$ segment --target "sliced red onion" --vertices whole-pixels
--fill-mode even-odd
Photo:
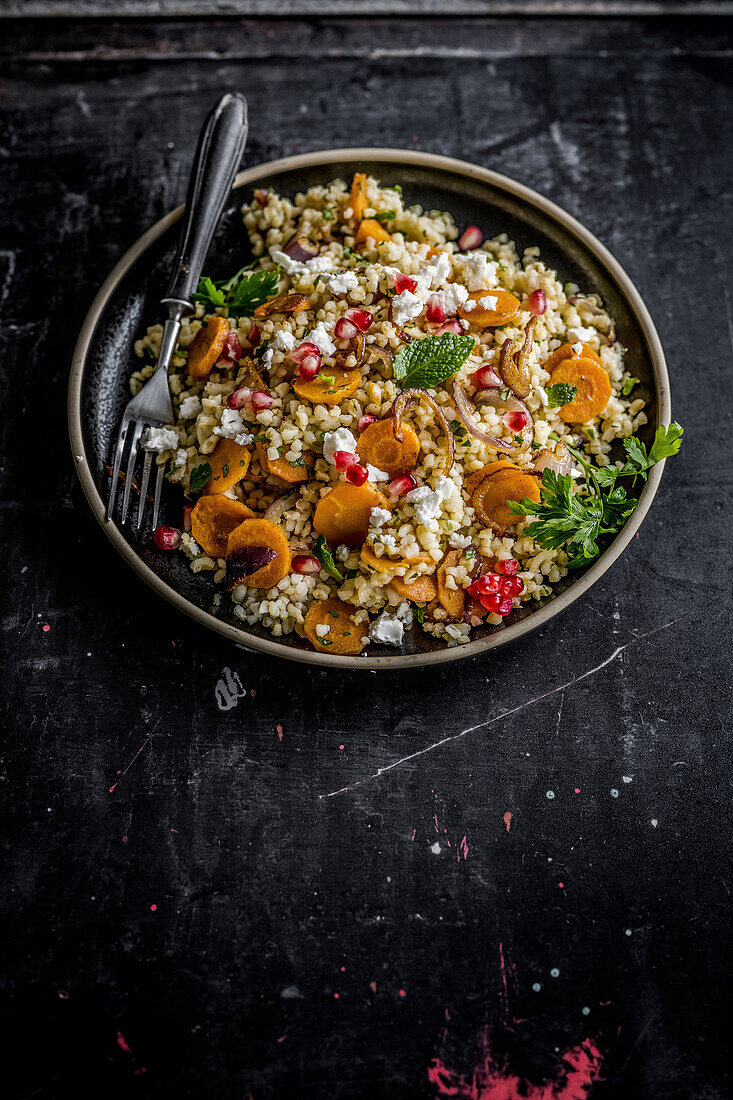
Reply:
[[[540,474],[546,469],[553,470],[557,475],[565,474],[569,474],[572,468],[572,460],[569,453],[563,444],[558,444],[555,453],[548,450],[542,450],[534,463],[534,470]]]
[[[245,546],[229,555],[227,559],[227,587],[229,591],[241,584],[246,584],[247,578],[253,575],[277,557],[277,552],[269,547],[259,546]]]
[[[505,410],[505,414],[522,414],[526,419],[521,428],[513,428],[510,422],[504,421],[507,427],[514,431],[522,430],[527,427],[534,429],[534,420],[531,412],[525,402],[512,393],[505,398],[493,390],[478,393],[474,399],[475,404],[489,405],[500,410]]]
[[[469,226],[459,238],[457,243],[459,248],[463,251],[469,251],[479,248],[483,241],[483,234],[479,228],[475,226]]]
[[[452,394],[458,415],[468,432],[474,437],[493,449],[498,451],[515,452],[517,447],[488,434],[476,424],[473,418],[469,400],[467,395],[458,381],[453,381],[452,386]]]
[[[279,524],[285,511],[290,508],[295,498],[296,490],[291,490],[270,504],[263,514],[263,517],[274,524]]]
[[[318,246],[313,243],[305,234],[295,234],[283,248],[284,253],[297,262],[305,263],[319,254]]]
[[[576,305],[580,304],[584,305],[590,314],[597,316],[603,315],[604,311],[591,301],[585,297],[578,295],[574,295],[568,298],[569,302]]]

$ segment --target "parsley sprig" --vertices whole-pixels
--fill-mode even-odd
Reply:
[[[327,574],[333,579],[339,581],[343,581],[343,577],[336,564],[324,536],[320,535],[316,540],[314,546],[314,551]]]
[[[631,476],[633,489],[637,479],[645,482],[652,466],[666,458],[678,454],[684,429],[673,421],[669,426],[661,426],[657,429],[653,444],[648,452],[642,441],[634,437],[622,441],[628,458],[621,468],[612,465],[604,467],[593,466],[581,452],[566,443],[567,448],[583,469],[587,496],[576,493],[572,477],[546,469],[543,474],[540,503],[527,499],[506,502],[514,514],[537,516],[524,532],[546,549],[556,549],[564,545],[570,557],[568,568],[581,568],[593,561],[601,552],[597,541],[605,535],[612,535],[618,532],[638,505],[638,498],[628,496],[625,488],[618,481]]]
[[[244,266],[228,280],[215,282],[209,277],[200,278],[198,290],[193,296],[195,301],[201,302],[210,309],[227,307],[232,316],[253,316],[256,308],[274,296],[277,291],[279,279],[279,265],[274,271],[252,270],[254,263]]]

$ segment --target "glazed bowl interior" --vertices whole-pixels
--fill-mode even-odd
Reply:
[[[278,641],[262,627],[245,625],[231,613],[226,595],[216,607],[216,587],[208,574],[192,574],[184,555],[162,553],[153,545],[149,531],[139,536],[130,528],[104,523],[104,507],[110,479],[107,470],[123,408],[129,398],[129,374],[139,366],[131,348],[149,325],[162,319],[159,303],[168,280],[178,229],[179,208],[151,228],[125,255],[100,290],[85,323],[74,356],[69,395],[70,436],[81,481],[93,510],[119,551],[157,592],[205,625],[246,646],[288,658],[326,666],[388,669],[457,659],[503,644],[542,624],[584,592],[604,573],[636,532],[656,490],[661,471],[655,467],[634,516],[598,561],[584,573],[573,573],[554,586],[554,595],[513,612],[501,627],[479,630],[469,644],[449,649],[418,629],[406,631],[404,647],[398,651],[372,645],[361,658],[340,657],[317,653],[294,633]],[[342,150],[295,157],[252,168],[239,174],[210,253],[206,272],[216,278],[229,276],[252,256],[239,209],[254,187],[271,187],[287,197],[338,177],[349,180],[356,170],[369,172],[387,185],[400,183],[406,204],[450,212],[458,226],[477,224],[488,238],[505,232],[516,244],[520,256],[526,247],[539,246],[544,263],[557,270],[561,282],[575,282],[585,291],[599,293],[613,318],[632,373],[641,380],[637,393],[646,400],[649,422],[639,434],[648,444],[658,423],[669,419],[669,391],[663,353],[649,315],[628,277],[598,241],[584,228],[552,203],[514,181],[477,167],[441,157],[398,150]],[[180,525],[180,490],[165,484],[160,522]]]

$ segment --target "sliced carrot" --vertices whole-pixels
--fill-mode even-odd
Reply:
[[[190,516],[192,537],[201,546],[205,553],[213,558],[222,558],[226,556],[228,538],[232,531],[245,520],[255,518],[255,513],[244,504],[221,494],[210,496],[201,496],[192,509]]]
[[[421,564],[432,564],[432,558],[427,552],[421,553],[416,558],[391,558],[386,555],[378,556],[370,545],[363,545],[360,555],[362,561],[369,567],[379,572],[389,572],[403,568],[409,571],[404,576],[409,579],[410,575],[409,570],[416,565]]]
[[[477,487],[485,478],[501,469],[520,469],[516,465],[506,460],[500,460],[486,465],[469,475],[465,482],[465,489],[469,496],[472,496]]]
[[[465,303],[457,309],[460,317],[481,328],[490,327],[497,327],[507,324],[516,318],[521,307],[520,301],[508,291],[497,289],[476,291],[470,294]],[[489,309],[478,304],[480,299],[486,297],[496,299],[495,308]]]
[[[363,461],[371,464],[392,476],[414,469],[417,464],[420,448],[420,444],[417,434],[408,424],[402,422],[401,426],[403,441],[399,443],[394,434],[394,421],[392,417],[370,423],[359,435],[357,453]]]
[[[316,506],[313,521],[314,529],[326,538],[329,543],[355,546],[364,542],[368,532],[371,508],[376,507],[389,507],[388,501],[373,484],[366,482],[360,487],[344,482],[336,485],[321,498]]]
[[[309,477],[309,462],[313,460],[309,452],[304,452],[304,465],[295,465],[283,458],[271,459],[267,457],[267,444],[259,442],[255,445],[258,459],[263,472],[277,477],[290,484],[295,484],[307,481]]]
[[[328,599],[312,603],[306,614],[304,624],[304,634],[318,652],[345,655],[355,655],[361,652],[363,648],[362,638],[366,632],[365,626],[354,623],[353,616],[357,609],[353,606],[333,597]],[[328,631],[317,632],[316,627],[327,627]]]
[[[258,318],[268,317],[276,313],[297,313],[309,309],[311,305],[310,298],[299,294],[289,294],[275,297],[257,307],[254,312],[254,316]]]
[[[581,357],[574,350],[573,345],[569,344],[564,344],[554,350],[542,365],[547,372],[552,375],[556,368],[563,362],[570,358],[576,358]],[[582,351],[580,354],[584,358],[590,358],[602,366],[602,361],[596,352],[591,349],[587,344],[582,344]]]
[[[250,587],[268,589],[279,583],[291,568],[291,552],[286,536],[279,526],[263,518],[245,520],[229,534],[227,545],[227,580],[230,588],[243,583]],[[273,551],[275,556],[257,568],[258,551]],[[252,565],[252,572],[247,570]]]
[[[448,614],[454,618],[459,618],[463,613],[465,602],[465,591],[462,587],[452,588],[447,586],[448,569],[453,569],[459,564],[462,555],[460,550],[449,550],[437,570],[437,592],[439,601]]]
[[[394,577],[389,585],[403,598],[419,604],[428,604],[438,597],[438,588],[434,574],[424,574],[409,582],[403,577]]]
[[[566,360],[553,371],[552,384],[564,382],[576,387],[577,393],[573,400],[559,408],[560,418],[567,423],[587,423],[604,411],[612,394],[612,390],[609,377],[604,367],[591,358],[572,358]]]
[[[522,518],[511,511],[506,502],[510,500],[519,501],[527,497],[537,503],[540,499],[541,483],[539,478],[526,472],[513,469],[501,469],[490,475],[480,482],[472,496],[472,505],[480,521],[501,533],[516,525]]]
[[[221,438],[217,444],[214,450],[207,458],[212,470],[212,476],[204,488],[204,493],[208,495],[224,493],[235,485],[245,477],[251,460],[251,452],[244,446],[236,443],[235,440]]]
[[[388,231],[375,219],[363,219],[358,228],[355,239],[357,244],[362,244],[367,242],[369,238],[373,239],[376,244],[392,241],[392,237]]]
[[[351,396],[360,386],[362,379],[361,372],[357,370],[344,371],[340,368],[324,366],[321,373],[311,381],[298,378],[293,382],[293,389],[299,397],[316,405],[320,404],[328,406],[337,405]]]
[[[200,380],[207,378],[211,370],[222,353],[229,330],[229,324],[226,318],[214,316],[209,319],[207,324],[200,329],[188,347],[187,368],[188,373],[193,379]]]
[[[353,219],[360,224],[368,204],[367,199],[367,176],[363,173],[356,173],[353,179],[351,191],[351,198],[350,205],[353,212]]]

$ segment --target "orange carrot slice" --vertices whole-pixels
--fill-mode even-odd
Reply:
[[[376,244],[391,241],[392,237],[386,229],[375,219],[363,219],[358,228],[355,239],[357,244],[363,244],[367,242],[369,238],[373,239]]]
[[[511,511],[506,502],[510,500],[518,501],[528,497],[536,503],[540,500],[541,483],[539,478],[525,472],[512,469],[502,469],[486,477],[477,487],[472,496],[472,504],[477,515],[481,522],[501,533],[519,523],[522,518]]]
[[[209,319],[207,324],[200,329],[188,347],[187,368],[188,373],[194,380],[202,380],[208,377],[211,370],[222,353],[229,330],[229,324],[226,318],[214,316]]]
[[[240,584],[245,584],[249,587],[268,589],[279,583],[290,570],[291,564],[291,552],[286,536],[279,526],[263,518],[245,520],[229,534],[227,545],[227,570],[228,584],[230,588]],[[248,573],[248,563],[256,565],[257,551],[274,551],[274,557],[261,566]]]
[[[255,445],[258,459],[263,472],[277,477],[290,484],[295,484],[307,481],[309,477],[309,461],[313,460],[309,452],[304,452],[304,465],[295,465],[283,458],[271,459],[267,458],[267,444],[259,442]]]
[[[363,462],[369,463],[392,476],[412,470],[417,464],[420,448],[418,436],[408,424],[402,422],[401,427],[403,438],[402,443],[396,439],[394,433],[394,421],[392,417],[370,423],[360,434],[357,447],[357,453]]]
[[[224,493],[235,485],[245,477],[251,460],[251,452],[244,446],[236,443],[235,440],[221,438],[217,444],[214,450],[207,458],[212,470],[212,476],[203,490],[206,495],[211,495]]]
[[[368,204],[367,199],[367,176],[363,173],[356,173],[353,178],[350,205],[353,212],[353,218],[357,223],[361,222],[366,208]]]
[[[465,303],[459,308],[458,313],[460,317],[481,328],[502,326],[514,320],[520,311],[521,304],[517,298],[508,291],[497,289],[476,291],[470,294]],[[491,309],[479,304],[480,299],[488,297],[495,300],[495,304]]]
[[[293,389],[299,397],[315,405],[334,406],[349,398],[360,386],[362,379],[361,372],[357,370],[344,371],[340,368],[324,366],[320,374],[312,380],[305,380],[298,377],[293,383]]]
[[[437,570],[437,589],[439,601],[448,614],[453,618],[459,618],[463,613],[465,602],[465,592],[462,587],[452,588],[447,586],[448,569],[457,567],[462,555],[460,550],[449,550]]]
[[[334,597],[325,600],[312,603],[306,614],[304,624],[304,634],[318,652],[345,655],[355,655],[361,652],[363,648],[362,638],[367,632],[367,624],[360,625],[353,622],[353,616],[357,608]],[[322,629],[328,627],[327,632]],[[316,630],[321,627],[320,633]]]
[[[222,558],[226,556],[228,538],[232,531],[246,519],[255,518],[255,513],[245,505],[238,501],[222,495],[218,494],[210,496],[201,496],[192,509],[190,517],[192,538],[201,546],[205,553],[213,558]]]
[[[371,508],[376,507],[389,507],[388,501],[376,487],[367,481],[359,487],[345,482],[336,485],[321,498],[316,506],[313,521],[314,529],[326,538],[329,543],[355,546],[364,542],[368,532]]]
[[[554,350],[542,365],[547,372],[552,375],[555,369],[563,362],[570,358],[576,358],[581,357],[574,350],[572,344],[564,344]],[[591,349],[587,344],[583,344],[581,353],[582,357],[592,359],[602,366],[602,361],[596,352]]]
[[[394,577],[389,585],[403,598],[422,605],[432,602],[438,595],[438,587],[434,574],[422,574],[417,579],[408,582],[405,577]]]
[[[572,401],[562,406],[558,411],[563,422],[584,424],[603,413],[613,392],[606,369],[592,358],[568,358],[553,371],[552,384],[564,382],[576,387],[577,393]]]

